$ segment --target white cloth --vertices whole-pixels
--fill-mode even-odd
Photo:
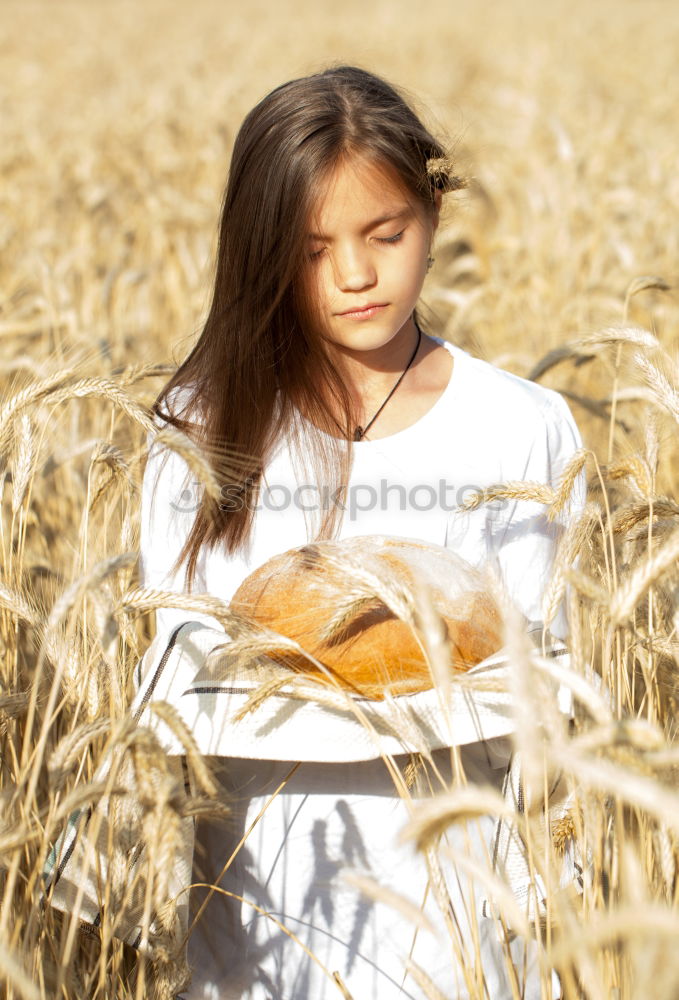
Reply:
[[[385,438],[355,442],[347,505],[339,537],[378,534],[420,539],[451,548],[473,565],[496,564],[512,598],[529,621],[541,620],[541,596],[551,568],[555,543],[564,522],[580,510],[584,502],[584,474],[576,482],[570,506],[555,523],[548,522],[542,505],[533,501],[497,500],[465,513],[455,508],[474,490],[513,480],[555,484],[573,452],[581,446],[581,439],[565,400],[557,393],[495,367],[436,337],[454,357],[453,371],[448,385],[433,407],[412,426]],[[228,555],[218,548],[200,551],[193,591],[209,593],[228,602],[240,584],[254,569],[276,554],[307,542],[307,523],[315,514],[302,508],[325,503],[327,498],[306,477],[301,460],[283,442],[264,471],[265,484],[255,516],[250,548],[243,554]],[[141,519],[141,578],[145,586],[182,593],[185,589],[184,571],[169,572],[192,526],[201,491],[181,456],[155,445],[149,434],[150,451],[143,483]],[[156,612],[157,632],[168,636],[174,626],[190,617],[220,627],[214,618],[167,607]],[[552,633],[563,638],[567,629],[562,612],[551,625]]]
[[[214,892],[200,924],[189,940],[189,959],[196,972],[186,998],[265,1000],[318,1000],[341,993],[301,947],[252,906],[262,906],[302,940],[331,972],[338,971],[354,999],[423,997],[426,993],[402,973],[413,941],[413,923],[385,902],[372,902],[340,881],[343,868],[359,868],[424,908],[440,937],[420,930],[413,956],[447,997],[477,996],[465,987],[474,963],[456,961],[424,859],[395,840],[409,812],[373,747],[364,746],[350,764],[322,760],[323,715],[293,713],[282,736],[298,751],[286,757],[280,743],[265,752],[278,759],[247,760],[264,752],[246,748],[243,733],[256,739],[256,714],[241,730],[225,734],[226,717],[201,719],[183,695],[192,686],[183,682],[165,692],[201,736],[200,743],[221,753],[221,776],[234,811],[227,825],[199,822],[193,878],[203,866],[212,881],[244,831],[260,817],[221,883],[227,891],[246,897],[242,909],[229,897]],[[584,501],[584,479],[581,475],[561,522],[548,523],[543,505],[526,501],[498,501],[464,513],[455,508],[470,491],[512,480],[529,480],[553,485],[581,440],[566,403],[557,393],[502,371],[441,340],[454,357],[450,384],[429,412],[410,427],[387,438],[357,442],[340,537],[375,534],[421,539],[451,548],[474,565],[495,564],[518,608],[532,621],[541,619],[540,603],[563,522],[577,514]],[[194,590],[229,600],[246,575],[273,555],[309,541],[304,508],[319,498],[284,441],[267,467],[249,549],[245,555],[229,556],[217,549],[200,553]],[[168,572],[190,529],[201,491],[180,457],[152,447],[143,485],[141,550],[142,584],[181,593],[186,588],[183,573]],[[449,863],[443,876],[453,907],[453,922],[468,956],[473,951],[471,925],[477,923],[481,968],[493,1000],[512,996],[494,920],[479,915],[484,888]],[[508,755],[490,754],[497,732],[481,732],[487,742],[471,742],[461,751],[471,780],[499,787]],[[466,854],[481,857],[490,852],[494,823],[488,816],[473,828],[450,831],[449,838]],[[213,617],[166,607],[156,613],[157,641],[163,647],[179,624],[191,620],[227,635]],[[526,998],[541,996],[533,943],[526,944]],[[296,762],[304,762],[272,801],[271,793]],[[511,951],[520,971],[524,942],[516,938]],[[555,635],[565,637],[566,627],[562,611],[551,627]],[[451,751],[433,752],[445,775]],[[211,726],[218,739],[203,741]],[[194,910],[200,894],[191,894]]]
[[[447,747],[461,746],[508,735],[515,729],[510,676],[511,664],[502,650],[454,678],[445,699],[438,687],[376,701],[323,686],[288,670],[289,682],[268,695],[258,706],[244,712],[250,698],[265,682],[286,676],[283,668],[233,664],[224,632],[200,622],[189,621],[178,626],[163,649],[154,641],[138,665],[137,678],[139,686],[133,709],[141,724],[153,728],[169,755],[181,755],[185,748],[176,732],[148,708],[151,701],[169,701],[178,711],[202,754],[211,756],[332,763],[346,763],[405,753],[423,753]],[[561,712],[568,713],[571,707],[570,691],[562,685],[555,691]],[[558,640],[544,648],[549,655],[561,656],[567,651]],[[536,627],[532,635],[542,651],[542,629]]]
[[[485,893],[482,884],[459,875],[449,861],[428,872],[427,859],[397,838],[401,828],[428,792],[413,790],[409,803],[394,793],[394,783],[382,760],[337,764],[302,763],[273,801],[270,796],[292,771],[293,762],[222,760],[220,774],[233,811],[227,821],[198,825],[193,879],[219,885],[247,900],[244,904],[215,894],[209,902],[200,933],[190,938],[189,959],[195,971],[190,989],[181,995],[196,1000],[331,1000],[341,995],[331,978],[306,956],[304,944],[331,973],[338,972],[354,1000],[422,1000],[427,995],[404,970],[409,954],[447,999],[488,996],[496,1000],[513,997],[502,946],[493,920],[480,916]],[[488,817],[448,829],[442,843],[489,867],[487,847],[493,839],[494,821]],[[389,902],[370,898],[342,878],[344,869],[356,870],[408,900],[425,915],[434,931],[420,929]],[[518,977],[519,993],[528,1000],[541,1000],[534,944],[515,937],[509,945]],[[504,771],[494,768],[489,744],[476,743],[462,749],[459,757],[469,780],[499,788]],[[453,913],[452,930],[447,929],[432,884],[441,879]],[[452,780],[450,752],[442,749],[433,753],[434,764],[443,782]],[[245,832],[264,807],[267,811],[236,855],[226,877],[219,874]],[[193,915],[209,890],[200,889],[191,897]],[[294,942],[271,920],[273,916],[300,939]],[[394,764],[404,773],[411,758],[397,757]],[[476,960],[472,927],[476,928],[480,957]],[[558,979],[552,976],[552,997],[559,997]],[[428,770],[433,789],[444,787]],[[486,995],[477,987],[485,979]],[[254,903],[271,916],[257,912]]]

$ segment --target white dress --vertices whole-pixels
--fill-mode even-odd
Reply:
[[[194,974],[186,999],[317,1000],[344,995],[333,976],[336,972],[353,1000],[426,997],[426,989],[405,969],[410,957],[446,997],[512,997],[504,951],[494,920],[479,911],[485,888],[446,859],[440,864],[399,841],[399,833],[420,800],[441,788],[451,776],[451,750],[434,750],[436,773],[403,757],[393,759],[411,783],[409,803],[400,796],[382,759],[329,763],[223,757],[215,761],[231,811],[227,820],[197,823],[193,880],[216,883],[229,858],[234,857],[219,883],[226,893],[213,892],[190,938],[188,955]],[[355,443],[347,506],[339,537],[378,534],[422,539],[451,548],[474,565],[494,564],[518,608],[533,622],[541,619],[541,596],[550,573],[558,533],[584,504],[584,481],[581,475],[561,521],[548,522],[542,505],[527,501],[498,501],[464,513],[456,508],[469,491],[516,479],[555,484],[581,439],[565,401],[557,393],[503,371],[436,337],[454,355],[451,381],[432,408],[413,425],[389,437]],[[308,541],[306,513],[320,497],[284,441],[265,469],[264,486],[248,553],[233,557],[218,550],[200,552],[195,588],[228,601],[246,575],[273,555]],[[142,585],[180,592],[186,588],[183,576],[168,571],[191,526],[200,494],[181,457],[152,448],[143,483],[141,565]],[[457,750],[468,781],[500,787],[509,753],[507,739],[471,743]],[[493,818],[449,830],[446,837],[451,848],[486,861],[492,848]],[[426,930],[390,899],[373,899],[346,880],[348,868],[403,896],[429,918]],[[525,998],[541,997],[533,946],[516,937],[509,948]],[[156,612],[157,633],[162,643],[182,621],[193,620],[221,629],[212,616],[168,608]],[[561,610],[552,625],[554,635],[565,637],[567,624]],[[194,889],[190,904],[195,914],[206,892]],[[555,975],[551,994],[559,996]]]

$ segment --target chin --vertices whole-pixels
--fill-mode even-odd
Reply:
[[[352,350],[363,351],[373,350],[385,347],[395,339],[407,321],[407,318],[403,324],[395,328],[391,325],[387,328],[371,320],[359,321],[349,321],[353,329],[343,330],[341,334],[331,333],[325,338],[337,346]]]
[[[358,332],[355,338],[332,339],[332,343],[337,347],[352,351],[361,352],[365,352],[377,350],[385,347],[389,345],[396,335],[394,334],[383,336],[370,336],[365,333]]]

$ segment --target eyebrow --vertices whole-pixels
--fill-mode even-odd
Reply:
[[[381,216],[371,221],[362,229],[362,233],[366,233],[383,224],[397,220],[404,219],[412,214],[412,209],[408,206],[403,207],[405,208]],[[313,240],[328,241],[332,239],[324,234],[316,233],[309,233],[306,239]]]

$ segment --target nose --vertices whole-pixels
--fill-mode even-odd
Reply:
[[[375,285],[377,277],[376,270],[369,251],[365,248],[360,248],[347,246],[342,248],[337,247],[334,256],[334,265],[335,281],[339,290],[356,292]]]

